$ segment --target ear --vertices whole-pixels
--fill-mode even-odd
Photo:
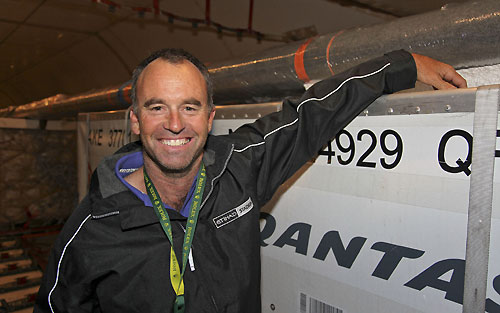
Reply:
[[[209,115],[208,124],[208,131],[209,133],[212,129],[212,126],[215,115],[215,105]]]
[[[139,119],[137,115],[135,114],[133,109],[131,110],[130,111],[130,123],[132,132],[136,135],[140,135],[140,128]]]

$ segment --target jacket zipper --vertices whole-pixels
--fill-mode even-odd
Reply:
[[[200,211],[210,197],[213,191],[215,179],[216,181],[225,171],[227,167],[229,161],[232,156],[234,149],[234,144],[232,144],[231,147],[231,149],[228,156],[226,160],[223,168],[219,174],[212,179],[211,183],[211,187],[206,197],[203,201],[200,207]]]
[[[219,312],[219,310],[217,306],[216,302],[213,296],[212,295],[211,293],[210,296],[210,297],[215,308],[216,312]]]
[[[211,185],[210,189],[205,198],[200,206],[200,211],[210,197],[213,191],[214,187],[214,182],[219,178],[220,178],[225,171],[227,167],[229,161],[232,156],[232,155],[234,148],[234,144],[231,144],[231,149],[227,158],[226,159],[224,166],[220,173],[211,180]],[[216,313],[220,311],[214,297],[211,292],[207,290],[207,291]]]

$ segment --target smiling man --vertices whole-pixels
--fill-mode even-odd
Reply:
[[[171,57],[168,61],[158,57],[153,61],[138,75],[136,70],[134,93],[134,107],[130,116],[132,132],[140,136],[143,147],[144,164],[156,186],[162,199],[176,210],[180,210],[201,164],[203,152],[207,136],[211,129],[215,112],[210,95],[208,97],[207,84],[204,77],[195,65],[188,60]],[[130,184],[145,193],[144,177],[142,168],[125,178]]]
[[[130,115],[132,130],[141,137],[141,142],[129,144],[102,162],[93,174],[89,193],[69,219],[55,244],[36,303],[34,312],[260,312],[260,245],[259,210],[273,195],[277,188],[318,152],[322,146],[380,95],[413,87],[416,79],[440,88],[466,87],[466,82],[449,66],[426,57],[401,51],[392,52],[314,85],[297,101],[285,100],[281,112],[273,113],[224,136],[209,136],[214,116],[211,84],[206,68],[196,59],[182,50],[166,49],[155,53],[140,64],[133,76],[133,110]]]

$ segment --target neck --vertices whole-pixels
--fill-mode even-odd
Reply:
[[[145,158],[144,166],[126,177],[125,180],[133,186],[143,192],[147,194],[144,181],[143,172],[145,166],[148,174],[148,175],[154,184],[163,202],[167,204],[179,212],[182,208],[184,202],[201,165],[201,157],[191,168],[184,172],[172,172],[164,171],[158,167],[155,163],[150,160]]]

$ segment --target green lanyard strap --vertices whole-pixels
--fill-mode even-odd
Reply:
[[[201,202],[202,195],[206,184],[206,171],[202,162],[199,170],[194,194],[187,220],[183,246],[182,251],[182,272],[180,269],[173,247],[172,230],[170,220],[159,194],[147,173],[145,167],[143,169],[145,186],[149,197],[155,210],[155,212],[159,219],[163,230],[171,243],[170,260],[170,276],[172,286],[176,294],[176,298],[173,309],[173,313],[183,313],[185,309],[183,276],[185,271],[198,218]]]

